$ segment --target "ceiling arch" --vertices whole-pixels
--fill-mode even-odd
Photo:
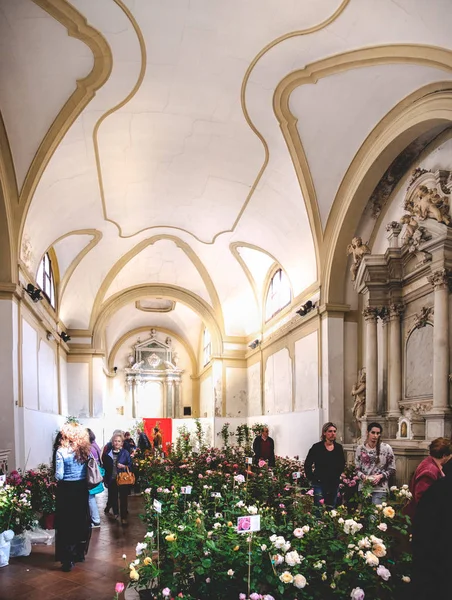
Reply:
[[[207,270],[190,245],[179,238],[171,235],[164,235],[160,234],[144,240],[134,247],[117,261],[110,270],[100,286],[94,301],[90,324],[90,328],[92,329],[101,309],[101,305],[110,286],[115,278],[126,265],[136,256],[146,248],[161,240],[167,240],[171,241],[179,248],[183,251],[195,267],[202,279],[210,297],[217,321],[220,325],[222,331],[224,331],[224,323],[221,305],[218,295],[212,280]]]
[[[338,277],[337,273],[345,273],[347,260],[345,249],[355,232],[363,211],[376,185],[392,161],[417,137],[442,123],[452,123],[452,84],[448,82],[439,82],[417,91],[401,102],[381,121],[364,142],[349,168],[342,182],[333,204],[325,233],[325,256],[322,291],[322,298],[325,303],[344,303],[344,277]]]
[[[212,353],[218,355],[222,353],[223,349],[223,334],[213,309],[203,300],[199,296],[179,287],[164,284],[154,285],[150,284],[133,287],[123,291],[110,298],[101,306],[96,320],[92,329],[93,333],[93,347],[98,349],[102,348],[104,331],[109,320],[118,309],[145,296],[154,296],[171,299],[178,301],[192,309],[199,316],[211,333],[212,341]]]

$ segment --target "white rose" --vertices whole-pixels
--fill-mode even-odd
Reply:
[[[384,532],[388,531],[387,530],[387,526],[388,527],[386,523],[383,522],[381,523],[376,527],[380,530]]]
[[[411,582],[411,578],[408,576],[402,576],[402,581],[406,583],[410,583]]]
[[[301,589],[305,587],[307,583],[306,579],[303,575],[299,574],[296,574],[293,579],[293,585],[299,589]]]
[[[231,569],[230,568],[227,572],[227,575],[231,577],[234,575],[234,571]]]
[[[385,567],[383,565],[379,565],[376,571],[378,576],[380,576],[384,581],[388,581],[391,576],[391,574],[389,570]]]
[[[365,560],[366,563],[371,566],[376,566],[379,564],[379,560],[377,556],[372,552],[371,551],[367,551],[364,556]]]
[[[301,560],[299,555],[297,551],[295,549],[294,551],[288,552],[287,553],[285,557],[285,560],[288,565],[293,567],[294,566],[301,563]]]

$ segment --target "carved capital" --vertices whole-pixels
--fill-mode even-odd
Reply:
[[[435,290],[447,289],[449,286],[450,274],[448,270],[444,268],[442,268],[435,271],[429,276],[427,278],[428,282],[433,286]]]
[[[389,307],[389,315],[391,320],[398,319],[400,319],[404,312],[405,308],[405,307],[403,303],[391,303]]]
[[[397,236],[399,235],[402,229],[402,224],[396,221],[392,221],[386,225],[386,231],[390,234]]]
[[[373,320],[375,323],[379,314],[379,311],[377,307],[367,306],[362,312],[363,315],[366,321],[372,322]]]

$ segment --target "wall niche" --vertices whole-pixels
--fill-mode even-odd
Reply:
[[[433,396],[433,326],[428,323],[424,326],[413,330],[408,337],[406,345],[405,380],[405,395],[406,399],[424,398]]]

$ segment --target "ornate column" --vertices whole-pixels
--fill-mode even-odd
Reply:
[[[379,380],[379,387],[381,381],[381,388],[379,392],[377,407],[377,413],[382,414],[388,410],[388,345],[389,315],[389,311],[386,307],[379,315],[381,322],[381,340],[382,342],[379,357],[381,357],[381,380]]]
[[[164,380],[162,384],[163,388],[163,399],[162,406],[163,418],[167,418],[169,416],[167,413],[167,407],[168,387],[168,380]]]
[[[447,269],[442,268],[435,271],[428,277],[428,281],[434,286],[434,321],[433,344],[433,412],[441,411],[449,407],[449,279],[450,275]]]
[[[399,404],[402,399],[402,360],[401,337],[401,317],[404,311],[404,305],[400,303],[396,304],[391,304],[389,308],[389,347],[388,380],[388,416],[391,417],[399,418],[401,414]]]
[[[174,417],[173,409],[174,389],[174,381],[171,380],[167,382],[167,406],[166,415],[169,419]]]
[[[174,413],[173,418],[181,418],[180,412],[181,398],[181,385],[180,381],[175,381],[174,408]]]
[[[366,416],[375,415],[377,408],[378,386],[378,356],[377,333],[377,325],[378,309],[374,307],[368,306],[362,311],[366,322]]]

